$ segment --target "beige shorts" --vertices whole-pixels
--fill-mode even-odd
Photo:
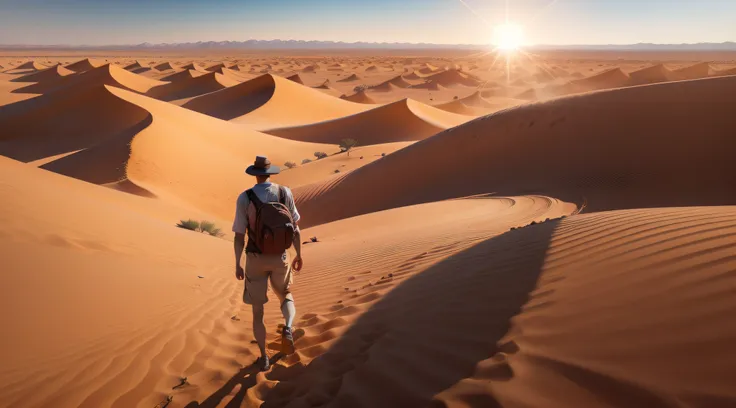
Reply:
[[[270,280],[272,289],[281,302],[287,299],[293,300],[293,296],[290,292],[290,286],[292,282],[291,266],[286,253],[282,255],[267,255],[251,253],[246,253],[245,276],[245,288],[243,298],[244,303],[252,305],[254,304],[258,305],[268,303],[268,298],[267,293],[269,280]]]

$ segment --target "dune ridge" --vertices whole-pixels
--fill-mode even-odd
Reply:
[[[308,125],[268,130],[267,133],[287,139],[294,140],[336,144],[348,134],[362,145],[369,145],[393,142],[422,140],[443,130],[467,121],[467,117],[457,115],[428,106],[412,100],[406,99],[380,106],[349,116]]]
[[[367,106],[342,100],[275,75],[266,74],[251,80],[215,93],[207,94],[191,100],[182,106],[186,108],[215,117],[249,125],[260,130],[312,123],[342,117],[366,110]],[[300,101],[298,105],[295,101]]]
[[[729,113],[736,102],[736,80],[732,77],[716,78],[625,88],[580,95],[508,109],[438,134],[352,172],[331,189],[322,189],[318,184],[297,189],[298,201],[309,226],[388,208],[494,191],[508,195],[532,193],[544,194],[580,204],[587,201],[587,208],[594,211],[613,209],[677,205],[725,205],[734,199],[730,185],[733,165],[723,148],[734,143],[728,135],[736,128],[736,122]],[[456,175],[435,163],[460,166],[473,183],[452,183]],[[704,136],[706,140],[689,138],[694,132]],[[368,193],[373,185],[382,193]],[[438,183],[446,187],[440,190],[433,187]],[[513,173],[513,182],[503,175]]]

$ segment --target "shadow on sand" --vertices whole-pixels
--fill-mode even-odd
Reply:
[[[512,231],[485,241],[452,256],[399,284],[360,316],[349,329],[326,350],[307,365],[297,362],[287,367],[276,363],[266,375],[267,380],[279,381],[272,390],[265,392],[263,407],[304,406],[383,407],[444,405],[432,397],[463,379],[473,375],[477,363],[494,355],[499,349],[513,346],[498,343],[508,331],[513,317],[518,314],[534,289],[542,269],[549,243],[559,221],[549,222]],[[225,406],[229,407],[258,405],[259,401],[248,400],[247,389],[256,385],[256,367],[249,367],[236,374],[224,386],[201,403],[191,402],[186,408],[218,406],[237,384],[241,385],[240,392]],[[309,340],[325,333],[305,337],[304,342],[297,342],[298,352],[308,355],[312,349],[321,345]],[[321,316],[336,321],[350,314],[360,312],[347,301],[342,314],[328,313]],[[485,400],[483,406],[498,406],[497,401]],[[504,375],[509,378],[514,375],[510,367]]]

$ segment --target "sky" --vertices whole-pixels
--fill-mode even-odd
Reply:
[[[663,44],[736,41],[736,0],[124,0],[0,0],[0,44],[50,45],[55,44],[80,45],[103,45],[213,41],[260,39],[428,43],[441,44],[489,44],[493,42],[495,27],[508,20],[523,27],[524,44],[629,44],[645,42]]]

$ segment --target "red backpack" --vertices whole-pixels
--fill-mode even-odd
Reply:
[[[260,200],[252,189],[247,190],[246,194],[255,207],[256,211],[255,223],[252,236],[255,238],[255,243],[257,247],[263,254],[272,255],[281,255],[292,246],[295,230],[295,226],[291,212],[285,204],[287,194],[283,186],[279,186],[279,198],[277,202],[272,202],[264,203]]]

